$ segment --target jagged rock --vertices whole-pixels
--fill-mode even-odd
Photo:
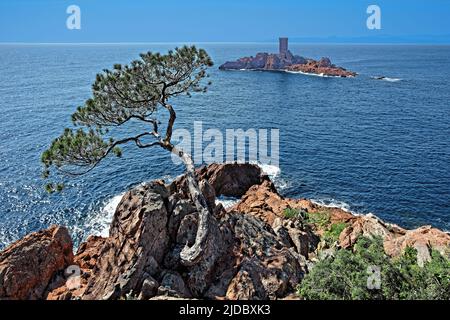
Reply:
[[[420,266],[431,258],[430,251],[432,249],[439,251],[441,254],[450,258],[450,235],[447,233],[430,226],[423,226],[413,230],[404,231],[403,235],[397,237],[393,237],[385,239],[384,246],[386,252],[392,256],[397,256],[401,254],[406,247],[413,247],[417,249],[418,253],[418,262]]]
[[[178,232],[176,238],[176,242],[179,244],[187,244],[188,246],[192,246],[195,241],[195,237],[197,229],[197,218],[196,214],[187,214],[182,220],[179,226]]]
[[[306,199],[289,199],[280,195],[271,181],[253,166],[227,164],[204,167],[197,170],[198,177],[206,180],[199,182],[207,196],[209,204],[213,206],[214,194],[230,193],[243,195],[239,203],[227,211],[220,205],[214,205],[208,224],[210,228],[204,253],[196,264],[187,266],[180,263],[180,253],[185,245],[193,243],[197,227],[197,214],[194,206],[185,192],[182,176],[166,187],[161,180],[137,187],[125,194],[115,213],[108,238],[89,237],[85,243],[81,244],[75,257],[71,256],[71,242],[66,231],[53,229],[30,235],[0,253],[0,297],[11,298],[12,291],[15,298],[80,299],[114,299],[119,298],[162,299],[200,298],[217,299],[281,299],[292,294],[305,272],[311,269],[316,259],[334,255],[338,247],[320,249],[319,241],[324,229],[308,224],[306,217],[313,213],[326,213],[329,224],[344,222],[348,225],[340,235],[340,246],[350,248],[359,236],[379,236],[383,238],[386,252],[393,256],[401,254],[406,246],[414,246],[418,251],[418,261],[421,266],[430,258],[430,249],[435,249],[448,256],[450,245],[450,235],[428,226],[409,231],[384,222],[372,215],[356,216],[337,208],[329,208],[318,205]],[[69,288],[63,265],[74,262],[81,270],[79,287]],[[297,216],[285,217],[283,211],[287,208],[299,209],[302,213]],[[22,281],[22,268],[28,272]]]
[[[92,270],[95,266],[99,257],[99,254],[103,245],[106,240],[107,239],[99,236],[89,236],[86,241],[80,245],[74,258],[74,264],[78,265],[82,269],[88,270]]]
[[[168,249],[169,237],[167,228],[168,214],[165,204],[168,200],[169,194],[165,187],[161,184],[154,182],[131,190],[124,195],[115,213],[110,230],[110,236],[105,243],[102,249],[96,266],[92,272],[93,276],[90,280],[83,299],[111,299],[118,298],[131,291],[139,292],[144,280],[145,273],[151,274],[153,272],[154,262],[161,263]]]
[[[310,236],[304,231],[301,230],[297,228],[291,228],[287,231],[292,241],[293,242],[298,253],[307,258],[308,257],[309,249]]]
[[[86,241],[80,245],[73,260],[73,267],[79,267],[80,276],[74,279],[78,283],[70,283],[69,275],[62,275],[53,280],[47,289],[48,293],[46,299],[49,300],[66,300],[79,298],[83,295],[94,268],[96,264],[106,239],[98,236],[89,236]]]
[[[208,206],[208,208],[212,213],[215,209],[216,205],[216,195],[214,187],[207,181],[202,179],[199,183],[199,187],[205,198]]]
[[[245,213],[254,216],[270,225],[283,243],[288,247],[294,246],[299,254],[308,257],[308,253],[316,247],[319,241],[318,237],[310,231],[305,231],[299,218],[294,220],[285,219],[283,211],[288,208],[297,209],[303,211],[318,212],[319,208],[306,200],[298,200],[285,198],[280,195],[271,181],[266,177],[260,185],[253,185],[241,199],[241,200],[233,209],[239,212]]]
[[[199,183],[201,190],[207,192],[205,196],[209,205],[214,209],[215,205],[215,201],[211,201],[213,197],[211,187],[214,189],[214,198],[219,196],[240,197],[253,185],[258,184],[261,182],[262,171],[258,166],[250,164],[240,164],[227,163],[223,164],[213,164],[196,169],[196,175],[198,180],[203,182]],[[178,193],[181,198],[189,199],[189,194],[186,182],[185,176],[183,175],[174,180],[172,183],[167,186],[167,190],[172,194]]]
[[[311,74],[315,74],[328,76],[335,77],[356,77],[357,73],[347,70],[343,68],[332,65],[328,58],[322,58],[320,61],[308,60],[306,64],[294,64],[287,67],[286,66],[286,70],[293,72],[301,72]]]
[[[173,242],[176,238],[181,222],[185,216],[192,213],[196,211],[194,205],[189,201],[185,199],[181,199],[173,205],[173,209],[168,212],[171,212],[168,224],[168,232]]]
[[[254,282],[250,274],[251,270],[250,272],[242,268],[232,280],[231,284],[230,284],[226,293],[226,297],[231,300],[241,300],[258,299],[256,298],[264,299],[268,298],[262,286],[261,282]]]
[[[321,68],[328,68],[332,67],[332,64],[329,58],[325,57],[322,57],[318,62],[318,67]]]
[[[280,218],[276,218],[273,223],[272,228],[275,233],[283,244],[287,247],[289,247],[292,245],[292,241],[288,230],[283,224],[283,220]]]
[[[369,214],[368,215],[356,217],[351,224],[344,229],[340,235],[339,240],[340,246],[343,248],[348,248],[353,246],[356,242],[360,236],[365,236],[369,237],[376,236],[383,238],[383,239],[391,236],[390,232],[387,225],[382,221],[373,215]]]
[[[272,54],[268,56],[264,69],[269,70],[277,70],[281,69],[286,66],[286,62],[277,55],[273,54]]]
[[[177,270],[182,267],[181,262],[180,254],[184,246],[184,244],[176,244],[171,246],[171,248],[166,255],[164,259],[163,265],[164,269],[173,270]]]
[[[297,65],[306,64],[308,61],[309,60],[305,58],[297,55],[296,54],[293,58],[292,63],[293,65]]]
[[[281,70],[289,66],[296,64],[305,64],[308,60],[300,56],[295,56],[288,50],[284,56],[277,54],[261,53],[257,53],[255,57],[251,56],[241,58],[235,61],[230,61],[226,62],[219,67],[220,70]]]
[[[47,287],[54,276],[73,263],[72,241],[66,228],[57,226],[53,226],[48,229],[30,234],[18,241],[12,244],[4,250],[0,252],[0,299],[44,299]]]
[[[237,164],[227,163],[225,164],[212,164],[208,166],[203,166],[197,170],[199,180],[206,180],[214,188],[216,196],[240,197],[246,193],[251,186],[261,183],[262,170],[258,166],[250,164]]]
[[[138,297],[139,300],[147,300],[155,296],[157,292],[159,286],[157,281],[151,277],[147,277],[144,281],[142,285],[141,291]]]
[[[165,295],[184,298],[188,298],[193,297],[186,285],[183,279],[179,273],[172,271],[165,273],[162,279],[160,287],[158,289],[158,295]]]
[[[272,226],[274,222],[277,218],[283,218],[283,210],[287,208],[291,205],[295,206],[295,204],[279,195],[273,183],[266,177],[261,184],[252,186],[242,198],[240,202],[234,207],[236,211],[252,215],[258,218]]]
[[[300,264],[297,256],[294,255],[292,251],[285,247],[275,234],[270,226],[250,215],[236,214],[232,218],[233,231],[239,242],[238,256],[240,261],[237,274],[232,280],[227,290],[226,298],[231,299],[262,299],[282,297],[294,289],[302,277],[305,271]],[[248,289],[243,290],[244,287]]]
[[[360,236],[365,236],[370,237],[377,236],[383,239],[385,252],[391,256],[398,256],[403,253],[406,247],[412,247],[417,249],[418,255],[418,263],[421,267],[427,261],[431,259],[430,250],[434,249],[439,251],[444,256],[449,256],[450,239],[450,235],[442,231],[430,226],[425,226],[412,230],[406,230],[396,225],[386,223],[372,214],[362,216],[357,216],[345,221],[350,223],[342,232],[339,238],[339,243],[342,248],[347,248],[352,247]]]
[[[252,70],[275,71],[288,71],[301,72],[315,74],[321,74],[329,76],[344,77],[353,77],[357,75],[355,72],[348,71],[344,68],[338,67],[332,64],[329,58],[325,57],[322,58],[318,61],[312,59],[308,59],[300,56],[295,56],[288,50],[284,55],[278,54],[259,53],[255,56],[241,58],[235,61],[230,61],[226,62],[219,67],[220,70]]]

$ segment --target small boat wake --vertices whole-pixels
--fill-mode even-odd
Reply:
[[[404,80],[399,78],[394,78],[383,76],[374,76],[370,78],[373,78],[371,79],[384,81],[391,82],[398,82]]]

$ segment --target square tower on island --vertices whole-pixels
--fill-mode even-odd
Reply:
[[[279,40],[279,53],[280,57],[285,58],[287,57],[288,47],[288,38],[286,37],[280,37]]]

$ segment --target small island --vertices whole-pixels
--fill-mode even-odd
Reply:
[[[255,57],[244,57],[234,61],[230,61],[226,62],[219,67],[220,70],[243,70],[266,71],[282,71],[315,75],[333,77],[354,77],[358,74],[355,72],[349,71],[341,67],[334,65],[329,58],[323,57],[319,61],[292,54],[288,49],[288,38],[279,38],[279,54],[257,53]]]

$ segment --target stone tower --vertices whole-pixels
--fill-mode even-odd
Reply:
[[[286,58],[288,50],[288,38],[284,37],[280,37],[279,40],[279,53],[280,57],[285,58]]]

